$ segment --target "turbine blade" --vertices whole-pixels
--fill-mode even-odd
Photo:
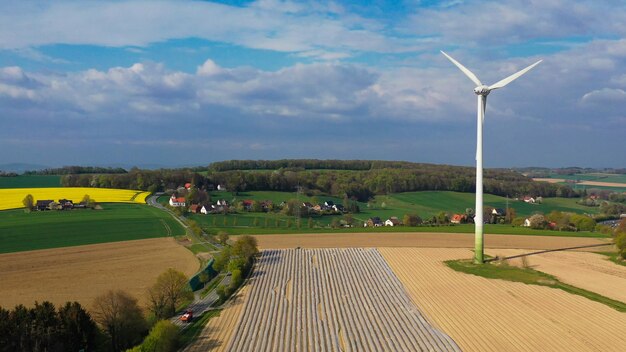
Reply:
[[[475,74],[471,72],[471,71],[454,59],[444,52],[442,50],[441,53],[445,56],[454,64],[469,78],[478,86],[481,86],[482,84]]]
[[[490,90],[501,88],[505,86],[521,76],[530,70],[537,65],[543,61],[539,59],[539,61],[516,73],[490,86],[489,87]]]

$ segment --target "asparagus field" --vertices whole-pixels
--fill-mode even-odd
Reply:
[[[231,340],[227,346],[226,351],[427,351],[460,351],[455,342],[444,334],[430,326],[409,298],[404,288],[376,249],[309,249],[265,250],[258,261],[251,279],[248,297]]]

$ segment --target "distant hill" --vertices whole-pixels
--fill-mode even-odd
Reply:
[[[26,171],[31,170],[40,170],[45,169],[50,167],[45,165],[40,164],[18,163],[8,163],[6,164],[0,164],[0,171],[17,173],[20,174]]]

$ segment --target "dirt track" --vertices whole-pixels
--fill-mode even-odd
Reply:
[[[279,249],[300,247],[305,248],[335,248],[358,247],[412,247],[435,248],[474,248],[474,234],[441,233],[336,233],[334,234],[301,234],[279,235],[259,235],[255,236],[261,249]],[[552,249],[596,244],[609,243],[609,239],[541,236],[506,235],[489,235],[485,236],[485,248],[535,249]],[[611,247],[607,246],[596,250],[605,250]]]
[[[551,252],[526,257],[527,264],[534,269],[556,276],[560,280],[571,285],[591,291],[613,299],[621,301],[626,303],[626,266],[620,266],[608,260],[606,256],[593,253],[567,252]],[[512,250],[502,249],[497,251],[497,255],[510,256],[529,252],[528,251]],[[511,264],[517,265],[521,265],[521,258],[510,260]]]
[[[434,325],[453,338],[464,351],[622,351],[626,343],[626,315],[599,303],[557,289],[489,279],[456,272],[442,264],[447,259],[472,258],[472,253],[465,249],[379,248],[382,254],[407,289],[415,303]]]
[[[4,254],[0,255],[0,306],[11,308],[17,304],[33,305],[35,301],[49,300],[56,305],[75,300],[90,308],[93,298],[111,289],[123,289],[139,299],[141,305],[144,301],[145,291],[152,284],[160,273],[171,267],[190,275],[198,270],[199,262],[190,251],[179,245],[171,238],[160,238],[130,241]]]

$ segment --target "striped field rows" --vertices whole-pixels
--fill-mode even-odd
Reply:
[[[600,303],[558,289],[480,277],[454,271],[444,264],[445,260],[471,258],[474,254],[468,249],[380,248],[379,250],[406,288],[411,297],[432,323],[453,338],[464,351],[624,351],[626,344],[626,313],[619,312]],[[564,265],[577,256],[586,257],[587,253],[570,253],[560,255]],[[577,272],[576,266],[572,265],[571,270]],[[613,280],[624,280],[614,275]],[[492,255],[500,252],[487,252]]]
[[[249,282],[248,296],[226,351],[460,351],[455,342],[449,337],[430,326],[407,295],[404,287],[376,249],[351,248],[347,249],[305,249],[265,250],[257,262],[254,272]]]

